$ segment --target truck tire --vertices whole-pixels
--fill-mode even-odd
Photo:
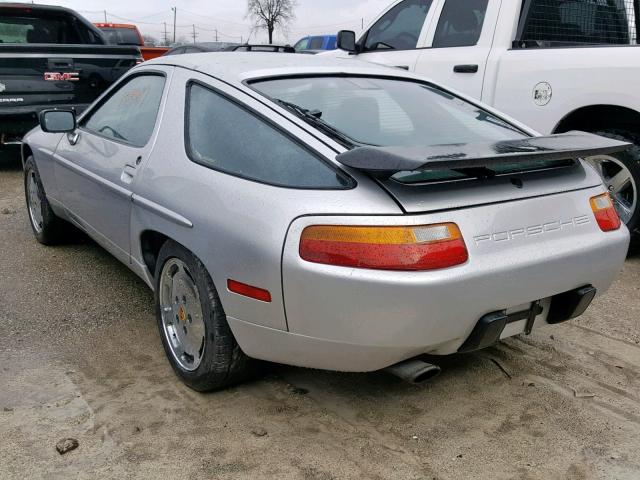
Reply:
[[[165,352],[176,374],[189,387],[200,392],[222,389],[245,380],[255,373],[257,362],[246,356],[241,350],[232,333],[215,287],[211,278],[205,267],[199,259],[184,247],[169,239],[161,248],[156,262],[155,277],[155,297],[157,322]]]
[[[620,216],[631,232],[636,234],[640,232],[640,135],[624,130],[608,129],[594,132],[593,133],[606,137],[622,141],[630,142],[634,144],[631,148],[624,152],[606,156],[594,157],[588,160],[596,169],[603,179],[604,183],[608,187]],[[612,178],[626,168],[629,179],[622,190],[611,184]]]
[[[24,180],[25,196],[29,221],[33,231],[34,235],[39,243],[50,246],[60,243],[66,237],[66,232],[70,225],[54,213],[48,200],[35,162],[32,156],[29,156],[25,162],[24,171]]]

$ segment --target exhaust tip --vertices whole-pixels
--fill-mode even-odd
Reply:
[[[417,384],[424,383],[435,378],[440,375],[441,371],[440,367],[433,365],[429,365],[429,367],[419,374],[413,379],[412,383]]]
[[[441,372],[441,367],[420,360],[412,359],[386,368],[385,371],[392,374],[401,379],[409,383],[417,385],[431,380],[438,376]]]

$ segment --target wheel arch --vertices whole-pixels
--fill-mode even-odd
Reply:
[[[160,250],[166,241],[173,240],[170,236],[155,230],[148,229],[141,232],[139,239],[142,259],[152,277],[155,277],[155,272],[156,264]]]
[[[25,165],[28,157],[33,155],[33,152],[30,146],[26,143],[22,143],[21,150],[21,159],[23,168],[23,170]]]
[[[626,130],[640,135],[640,112],[630,108],[616,105],[608,105],[602,104],[581,107],[571,112],[561,119],[553,131],[553,133],[563,133],[571,130],[598,131],[610,129]]]

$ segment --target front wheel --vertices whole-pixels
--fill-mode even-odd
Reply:
[[[25,163],[24,170],[24,181],[25,195],[29,219],[34,235],[39,242],[45,245],[53,245],[64,239],[66,223],[54,213],[45,194],[45,191],[33,157],[29,156]]]
[[[632,147],[626,151],[610,155],[603,155],[586,158],[587,162],[592,165],[601,177],[611,196],[616,210],[621,219],[632,232],[637,232],[640,227],[640,205],[638,196],[640,184],[640,137],[636,136],[629,132],[613,130],[594,132],[599,135],[618,140],[634,143]]]
[[[245,379],[253,372],[253,361],[242,352],[231,331],[212,279],[204,266],[197,257],[180,245],[172,241],[168,241],[161,247],[156,266],[155,292],[157,322],[165,352],[175,372],[188,387],[201,392],[222,389]]]

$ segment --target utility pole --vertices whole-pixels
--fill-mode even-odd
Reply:
[[[104,12],[104,17],[105,23],[108,23],[107,17],[107,13],[105,9]]]
[[[634,0],[635,17],[636,37],[636,45],[640,45],[640,0]]]
[[[169,41],[166,22],[163,22],[164,26],[164,37],[163,42],[165,46],[167,46],[169,45]]]
[[[218,42],[218,31],[219,30],[215,29],[215,41]]]
[[[195,24],[192,25],[193,29],[193,42],[195,45],[196,41],[196,35],[197,37],[196,31]]]
[[[361,21],[361,30],[364,30],[364,18],[362,18]]]
[[[176,23],[177,11],[177,7],[173,7],[172,9],[174,13],[173,33],[173,42],[175,45],[176,39]]]

